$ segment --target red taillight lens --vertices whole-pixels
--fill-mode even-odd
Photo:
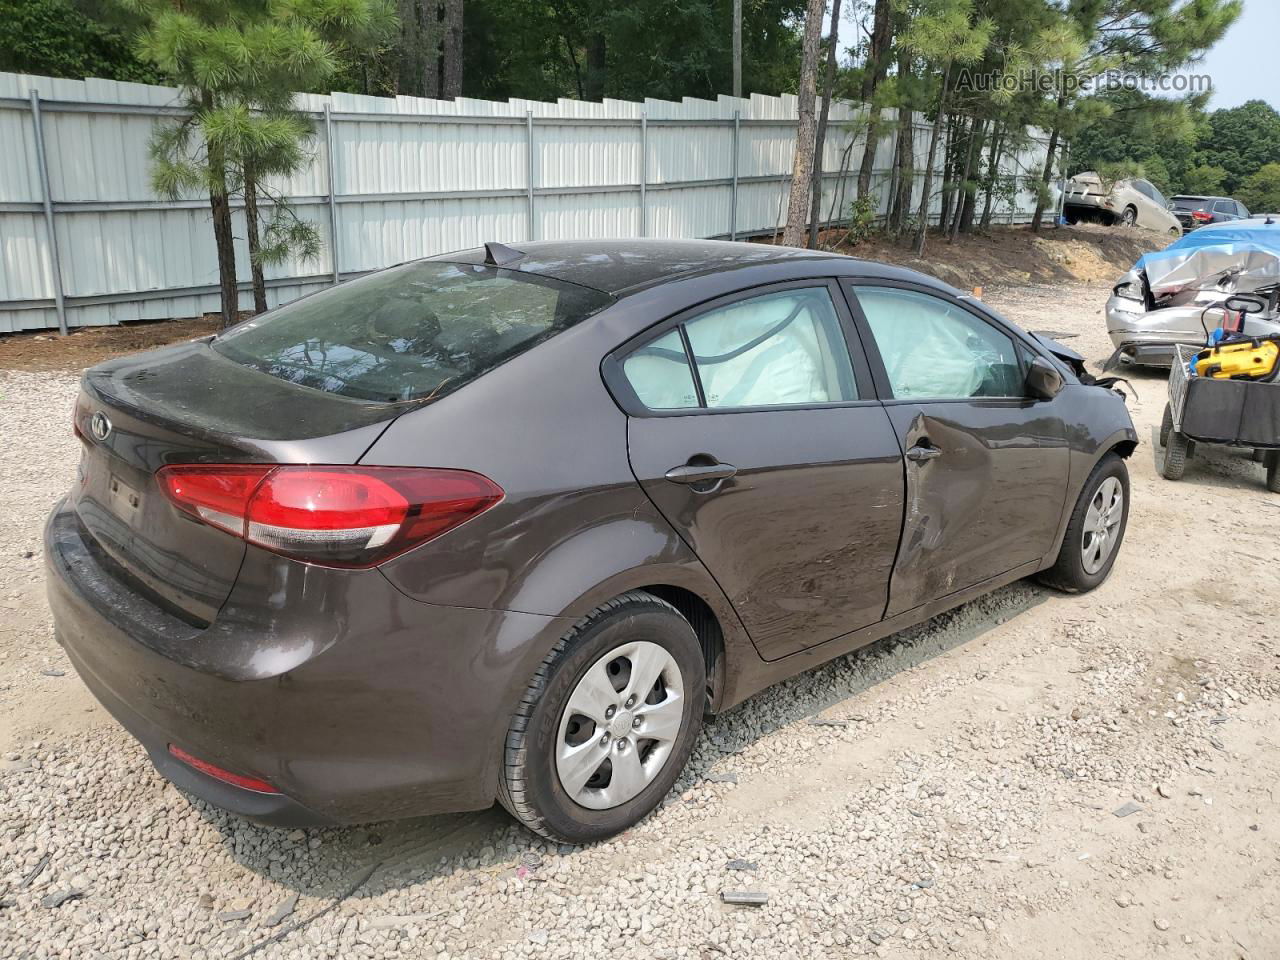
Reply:
[[[158,477],[162,489],[178,507],[210,524],[243,537],[245,511],[250,498],[261,482],[274,468],[269,465],[193,465],[161,468]]]
[[[1212,221],[1213,217],[1212,213],[1201,211],[1196,211],[1192,213],[1192,219],[1198,222],[1208,222]]]
[[[266,781],[258,778],[233,773],[194,756],[172,744],[168,744],[168,752],[183,763],[217,780],[243,789],[265,794],[279,795],[280,791]]]
[[[157,477],[163,491],[180,509],[266,549],[308,562],[345,567],[366,567],[381,563],[453,528],[497,503],[504,496],[501,488],[483,476],[468,471],[430,468],[276,466],[266,465],[183,465],[162,468]]]

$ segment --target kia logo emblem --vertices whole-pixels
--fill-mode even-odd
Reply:
[[[105,441],[112,431],[113,428],[111,422],[106,415],[101,412],[97,412],[92,417],[90,421],[90,431],[97,441]]]

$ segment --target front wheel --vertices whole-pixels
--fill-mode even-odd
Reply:
[[[688,621],[673,606],[648,593],[632,592],[610,601],[584,619],[554,647],[533,678],[508,728],[498,800],[521,822],[544,837],[571,843],[588,843],[609,837],[640,821],[659,804],[684,768],[700,729],[705,696],[705,665],[699,641]]]
[[[1104,581],[1112,569],[1126,530],[1129,505],[1129,479],[1126,465],[1118,455],[1109,452],[1097,464],[1087,480],[1073,510],[1058,557],[1053,566],[1041,573],[1038,578],[1047,585],[1066,592],[1077,593],[1092,590]]]

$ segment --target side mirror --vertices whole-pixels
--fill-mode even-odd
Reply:
[[[1053,364],[1041,357],[1034,357],[1031,362],[1027,373],[1025,385],[1028,396],[1041,400],[1049,400],[1053,398],[1060,392],[1064,385],[1063,377]]]

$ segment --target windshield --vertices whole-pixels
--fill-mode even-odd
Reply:
[[[604,308],[612,299],[602,292],[537,276],[483,265],[422,261],[385,270],[296,301],[233,328],[215,339],[211,348],[230,359],[299,385],[359,399],[389,402],[439,398]]]

